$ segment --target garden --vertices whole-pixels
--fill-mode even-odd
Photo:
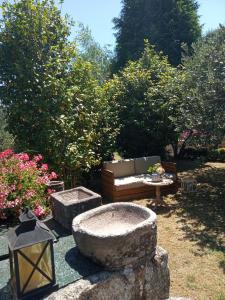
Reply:
[[[33,268],[30,277],[26,278],[23,289],[15,297],[22,298],[29,286],[30,297],[38,297],[31,289],[43,289],[36,283],[45,277],[45,286],[54,287],[49,299],[77,294],[76,299],[148,299],[157,300],[170,295],[202,299],[225,300],[225,74],[225,27],[221,25],[206,34],[202,34],[197,1],[170,1],[156,9],[154,0],[141,4],[123,2],[120,17],[113,20],[116,33],[116,46],[114,52],[101,46],[94,40],[88,27],[73,22],[70,17],[62,14],[59,3],[52,0],[29,0],[7,1],[1,2],[0,37],[0,300],[12,298],[9,280],[17,282],[20,258],[12,259],[21,248],[16,249],[15,230],[24,233],[28,227],[41,232],[26,239],[25,248],[31,246],[34,236],[39,236],[39,242],[46,243],[45,248],[34,249],[32,253],[42,250],[43,262],[41,256],[33,262],[31,257],[27,260]],[[82,224],[87,222],[87,233],[110,229],[113,221],[103,207],[116,211],[116,230],[123,232],[128,223],[134,237],[139,223],[152,220],[148,228],[153,237],[148,241],[143,228],[143,235],[127,241],[139,261],[129,274],[125,266],[133,266],[132,255],[119,241],[105,240],[102,249],[108,245],[111,250],[116,243],[119,253],[110,263],[110,255],[104,260],[103,249],[99,258],[93,242],[89,246],[91,253],[83,248],[81,233],[77,224],[71,232],[72,219],[98,210],[103,219],[79,219]],[[149,257],[142,273],[140,255],[144,250]],[[185,190],[183,183],[190,177],[193,185],[190,190]],[[90,294],[79,294],[88,279]],[[44,251],[56,259],[51,268]],[[108,294],[101,294],[106,281],[108,285]],[[71,40],[71,32],[75,25],[76,31],[75,38]],[[155,250],[151,252],[146,245],[150,243]],[[143,290],[136,284],[139,280],[144,285]],[[140,14],[147,15],[141,22],[139,18]],[[131,282],[132,275],[135,279],[135,289]],[[121,258],[131,259],[130,265]],[[154,277],[145,277],[153,271]],[[14,284],[15,295],[19,288]],[[157,214],[157,230],[154,222]],[[163,16],[162,24],[157,21]]]

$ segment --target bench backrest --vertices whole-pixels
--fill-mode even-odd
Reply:
[[[117,160],[113,161],[104,162],[103,167],[104,165],[104,168],[109,170],[113,172],[114,173],[114,177],[122,177],[131,176],[137,174],[137,175],[142,174],[146,174],[148,169],[150,165],[161,162],[160,156],[149,156],[147,157],[143,157],[132,159]]]
[[[157,163],[161,163],[161,161],[160,156],[149,156],[147,157],[135,158],[135,174],[139,175],[142,174],[146,174],[148,169],[150,165],[153,165]]]

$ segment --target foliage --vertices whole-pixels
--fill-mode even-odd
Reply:
[[[164,169],[163,169],[161,164],[159,163],[155,163],[157,164],[150,165],[147,171],[149,174],[157,173],[161,175],[166,172],[165,171]]]
[[[14,143],[14,138],[7,130],[7,124],[5,115],[2,109],[0,107],[0,151],[2,151],[8,148],[9,148],[13,147]]]
[[[181,48],[182,43],[186,43],[190,51],[191,44],[199,38],[201,34],[201,28],[199,24],[199,18],[197,14],[198,5],[195,0],[142,0],[138,1],[134,0],[123,0],[121,13],[119,18],[114,18],[115,29],[117,30],[116,35],[117,43],[116,47],[117,61],[117,68],[119,69],[125,65],[128,60],[135,60],[139,58],[144,49],[144,39],[148,39],[152,44],[156,45],[156,50],[163,51],[164,55],[168,55],[170,61],[173,65],[177,65],[181,62],[182,46]]]
[[[186,57],[184,60],[184,74],[185,80],[183,81],[182,94],[183,101],[181,103],[180,108],[182,119],[180,119],[180,124],[182,121],[186,129],[194,129],[204,133],[207,135],[207,144],[217,145],[225,134],[225,51],[225,27],[221,26],[220,28],[208,34],[193,46],[194,53],[192,57]]]
[[[2,12],[0,38],[0,99],[7,110],[9,131],[16,137],[16,145],[20,150],[30,149],[47,154],[48,146],[49,132],[52,128],[54,121],[61,109],[61,96],[64,91],[70,67],[71,58],[74,54],[74,48],[67,40],[69,33],[69,25],[68,20],[61,17],[60,12],[51,0],[40,1],[24,0],[12,2],[4,1],[1,6]]]
[[[210,161],[214,161],[225,162],[225,148],[220,148],[213,150],[209,151],[207,158]]]
[[[54,172],[49,173],[47,172],[48,168],[47,164],[42,164],[42,155],[37,155],[31,160],[27,153],[14,154],[10,148],[0,153],[0,218],[17,217],[21,209],[29,208],[33,210],[36,216],[40,217],[46,214],[49,205],[48,200],[48,196],[46,192],[46,184],[52,179],[57,177]]]
[[[117,105],[119,119],[122,127],[118,138],[118,145],[124,153],[125,157],[129,157],[142,156],[154,154],[162,154],[166,145],[177,139],[177,135],[174,124],[170,119],[170,114],[175,114],[175,112],[170,113],[171,107],[175,107],[175,101],[167,86],[176,74],[176,69],[171,66],[162,54],[157,54],[152,47],[148,43],[142,56],[138,61],[129,63],[128,66],[111,80],[106,83],[106,95],[110,100],[113,105]],[[173,99],[174,103],[170,104],[170,98]]]
[[[102,88],[98,86],[98,82],[93,77],[93,67],[90,63],[85,62],[81,59],[77,59],[72,68],[69,86],[65,92],[63,105],[64,105],[63,112],[56,121],[56,126],[54,131],[50,137],[51,145],[51,154],[54,158],[56,163],[63,171],[65,177],[70,176],[72,181],[70,184],[75,184],[79,177],[83,172],[87,172],[92,167],[99,165],[103,159],[109,158],[115,149],[114,144],[118,132],[117,125],[117,117],[107,98],[104,96]]]
[[[106,59],[105,55],[92,40],[83,37],[83,43],[85,50],[81,56],[73,43],[68,41],[70,26],[68,19],[63,18],[52,0],[21,0],[12,4],[5,0],[2,5],[3,17],[1,22],[0,43],[0,96],[7,110],[9,117],[9,129],[16,137],[16,142],[22,150],[30,150],[43,153],[45,157],[51,165],[65,176],[65,180],[72,176],[70,184],[75,184],[75,177],[79,178],[82,174],[100,163],[102,159],[109,157],[114,150],[113,146],[117,132],[116,123],[116,118],[107,99],[103,98],[103,91],[98,82],[103,80],[103,61],[101,66],[97,60]],[[96,74],[99,80],[95,79]]]
[[[100,83],[103,83],[105,79],[106,79],[110,76],[111,70],[112,58],[112,54],[110,50],[109,50],[107,46],[101,47],[94,39],[89,28],[88,27],[83,25],[84,24],[79,24],[79,29],[76,38],[77,44],[78,42],[79,51],[79,55],[84,59],[82,60],[90,62],[93,66],[94,66],[93,71],[95,78],[97,78]]]

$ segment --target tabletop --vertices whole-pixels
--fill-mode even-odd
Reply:
[[[164,186],[168,185],[173,184],[173,180],[171,179],[163,178],[162,181],[156,182],[152,181],[151,179],[143,180],[143,184],[144,183],[148,185],[157,186]]]

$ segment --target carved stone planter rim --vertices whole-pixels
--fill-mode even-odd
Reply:
[[[70,203],[74,203],[74,199],[68,200],[65,201],[62,197],[63,194],[66,194],[70,192],[79,191],[79,190],[86,193],[87,195],[88,196],[82,199],[77,198],[77,202],[83,202],[87,201],[87,199],[91,200],[92,199],[100,198],[102,197],[98,194],[82,186],[81,186],[67,190],[63,190],[65,191],[57,192],[50,195],[55,198],[55,199],[61,203],[63,203],[64,206],[68,206],[72,204]]]
[[[157,217],[155,213],[151,210],[145,207],[141,206],[137,204],[120,202],[116,202],[118,203],[113,203],[101,206],[91,210],[83,213],[73,219],[72,226],[74,232],[78,231],[86,234],[92,237],[98,238],[98,239],[110,237],[110,238],[117,237],[126,237],[124,236],[129,235],[133,232],[135,232],[139,229],[143,228],[148,227],[156,222]],[[121,207],[122,208],[132,209],[135,211],[139,211],[146,214],[146,219],[134,225],[130,228],[123,232],[118,232],[107,234],[108,233],[104,234],[97,233],[82,226],[82,222],[102,213],[119,209]]]
[[[56,184],[64,184],[64,181],[58,180],[52,180],[48,182],[47,185]]]

